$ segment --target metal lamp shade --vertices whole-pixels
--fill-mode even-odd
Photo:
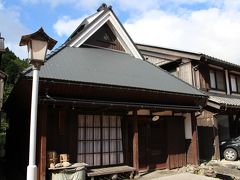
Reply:
[[[4,52],[5,51],[4,42],[4,37],[3,39],[0,35],[0,52]]]
[[[31,39],[28,44],[28,57],[29,59],[31,64],[32,64],[31,62],[36,62],[36,61],[41,63],[42,65],[44,62],[47,51],[48,43],[49,42],[45,41]]]

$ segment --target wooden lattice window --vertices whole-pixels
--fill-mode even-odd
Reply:
[[[91,166],[98,166],[111,165],[122,164],[123,162],[122,136],[121,127],[121,120],[120,116],[115,116],[85,115],[79,115],[78,118],[78,162],[84,162]]]

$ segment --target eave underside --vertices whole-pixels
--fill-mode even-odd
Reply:
[[[99,86],[92,84],[73,84],[69,82],[56,82],[49,80],[40,80],[39,93],[39,103],[45,103],[54,105],[62,105],[72,107],[78,107],[83,109],[92,108],[92,109],[101,107],[101,110],[105,108],[114,110],[127,111],[135,109],[148,109],[153,111],[170,110],[174,110],[178,112],[189,111],[187,112],[200,110],[205,104],[206,97],[200,97],[188,95],[181,95],[173,93],[159,92],[155,92],[144,90],[140,90],[128,88],[119,87],[103,86]],[[16,86],[8,101],[5,106],[5,109],[9,109],[12,105],[16,107],[24,105],[26,109],[30,107],[31,97],[31,79],[22,79]]]

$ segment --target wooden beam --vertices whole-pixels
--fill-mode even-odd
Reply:
[[[138,138],[138,125],[137,116],[137,112],[138,111],[134,110],[133,115],[133,166],[136,170],[137,174],[139,171],[139,152],[138,147],[139,149]]]
[[[198,144],[198,140],[197,125],[197,121],[194,113],[191,113],[192,129],[192,163],[196,165],[200,164],[199,163],[199,159]]]
[[[39,180],[45,180],[46,178],[46,161],[47,157],[46,153],[47,139],[47,105],[42,105],[44,104],[40,105],[39,106],[39,115],[38,119],[39,125],[39,139],[40,143],[39,148],[39,164],[38,168],[39,174]]]

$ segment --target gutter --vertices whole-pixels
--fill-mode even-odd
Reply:
[[[48,95],[44,96],[46,97],[40,97],[40,102],[45,103],[63,103],[75,105],[103,105],[113,107],[132,108],[151,109],[160,110],[164,109],[171,110],[181,110],[189,112],[196,111],[200,111],[202,110],[202,106],[192,106],[172,105],[162,104],[142,103],[127,102],[111,101],[98,100],[94,99],[92,100],[86,99],[76,99],[57,97],[52,97]]]

